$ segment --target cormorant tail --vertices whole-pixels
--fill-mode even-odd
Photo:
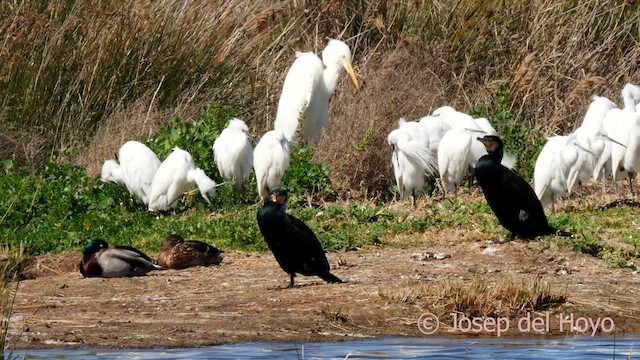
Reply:
[[[317,274],[317,276],[330,283],[343,283],[345,282],[329,272],[325,272],[327,273],[321,273]]]

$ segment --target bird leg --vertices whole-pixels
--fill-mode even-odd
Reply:
[[[555,214],[555,197],[553,196],[551,197],[552,203],[552,214]]]
[[[579,190],[580,198],[581,199],[583,199],[583,192],[582,185],[581,181],[578,181]]]
[[[416,201],[415,190],[412,190],[411,199],[412,206],[415,211],[416,208]]]
[[[632,198],[635,198],[635,196],[633,188],[633,180],[635,176],[633,172],[628,172],[628,176],[630,189]]]
[[[474,172],[474,168],[472,168],[469,164],[468,169],[468,188],[471,189],[473,184]]]
[[[294,281],[295,273],[291,273],[289,274],[290,280],[288,287],[289,288],[293,288],[294,286]]]

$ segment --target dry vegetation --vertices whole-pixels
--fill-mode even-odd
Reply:
[[[460,282],[453,280],[447,280],[441,281],[437,284],[420,282],[415,282],[393,293],[381,293],[381,297],[389,302],[414,304],[437,315],[441,318],[446,318],[448,314],[459,313],[471,317],[508,317],[512,318],[526,314],[527,312],[542,311],[566,302],[566,290],[552,289],[550,284],[543,282],[539,274],[535,274],[526,280],[517,280],[511,277],[503,277],[497,281],[486,279],[476,276],[469,282]]]
[[[328,36],[345,39],[353,50],[355,67],[364,86],[359,93],[344,85],[333,98],[330,130],[317,142],[316,156],[329,164],[337,190],[344,196],[369,196],[390,186],[385,137],[401,115],[413,120],[446,103],[464,110],[474,104],[494,108],[499,86],[507,86],[511,111],[525,113],[525,125],[550,134],[572,128],[584,112],[592,94],[597,93],[619,101],[619,91],[625,82],[639,82],[640,3],[607,0],[514,2],[475,0],[457,2],[339,1],[248,1],[187,3],[179,0],[106,2],[101,1],[19,0],[0,4],[0,64],[0,137],[3,141],[0,158],[37,168],[51,157],[89,166],[94,175],[100,162],[112,156],[124,138],[150,137],[171,113],[191,119],[209,103],[220,102],[234,107],[258,134],[271,126],[282,81],[296,50],[321,50]]]
[[[10,344],[8,340],[9,321],[11,316],[17,290],[19,274],[24,258],[24,249],[20,248],[15,248],[10,251],[0,251],[0,357],[5,358],[5,353],[10,358]]]

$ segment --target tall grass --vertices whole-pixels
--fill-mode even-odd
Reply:
[[[24,258],[24,253],[22,247],[18,247],[11,250],[6,248],[0,251],[0,359],[11,358],[11,345],[13,342],[8,338],[9,325],[18,284],[18,274]]]
[[[325,161],[332,172],[332,182],[342,196],[359,196],[387,190],[390,168],[384,138],[400,116],[416,119],[447,103],[465,111],[476,104],[491,109],[500,101],[496,95],[504,85],[510,95],[509,111],[517,115],[522,127],[533,128],[546,135],[573,128],[585,110],[591,94],[598,93],[616,100],[624,82],[638,80],[640,3],[609,0],[513,2],[494,0],[473,0],[452,2],[351,0],[338,2],[328,0],[285,2],[245,0],[221,2],[187,2],[176,0],[127,0],[119,2],[64,0],[18,0],[0,3],[0,107],[0,138],[7,145],[0,149],[0,159],[11,158],[20,164],[42,167],[50,158],[81,159],[82,165],[97,164],[116,151],[124,138],[154,136],[155,111],[168,116],[180,111],[195,115],[213,101],[234,107],[256,133],[271,127],[282,81],[296,50],[321,50],[328,37],[345,39],[353,50],[355,67],[364,85],[359,93],[345,86],[333,97],[329,132],[315,144],[315,157]],[[99,145],[107,141],[109,151]]]

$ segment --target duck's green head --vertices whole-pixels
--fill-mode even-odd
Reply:
[[[105,249],[108,248],[108,244],[105,241],[101,240],[92,240],[90,241],[84,245],[83,250],[83,254],[90,254],[99,252],[101,249]]]

